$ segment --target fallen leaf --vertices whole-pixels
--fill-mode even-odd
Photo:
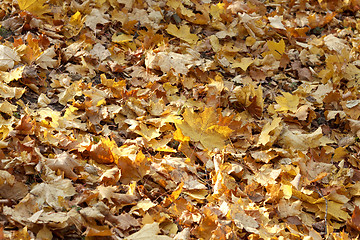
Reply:
[[[294,113],[297,111],[297,107],[299,103],[299,97],[290,93],[286,92],[283,92],[282,95],[284,96],[280,96],[276,97],[276,101],[279,105],[278,109],[277,107],[276,110],[277,111],[290,111]]]
[[[104,24],[108,23],[110,18],[108,14],[106,14],[102,13],[99,9],[95,8],[93,8],[90,13],[90,14],[86,16],[85,21],[85,25],[89,27],[92,31],[96,31],[96,28],[97,24]]]
[[[187,25],[181,25],[180,28],[177,28],[176,25],[170,23],[166,29],[167,32],[172,35],[179,38],[184,41],[190,44],[195,44],[198,40],[198,38],[196,34],[191,34],[190,31],[190,27]]]
[[[15,63],[20,61],[20,58],[16,52],[8,46],[0,45],[0,70],[1,70],[5,71],[14,67]]]
[[[221,149],[225,146],[225,142],[231,133],[233,131],[227,126],[223,126],[217,125],[218,121],[218,117],[216,111],[212,108],[205,108],[203,112],[197,113],[189,109],[185,109],[184,117],[184,121],[179,121],[175,124],[181,129],[181,131],[185,136],[189,136],[193,141],[199,141],[205,148],[210,149],[218,148]]]
[[[281,118],[275,118],[271,123],[267,122],[263,128],[258,140],[258,144],[265,145],[263,146],[269,145],[271,146],[276,140],[280,134],[281,132],[282,126],[280,125],[281,121]]]
[[[273,41],[267,41],[267,45],[269,49],[269,51],[262,54],[264,57],[269,54],[272,54],[275,58],[276,60],[280,60],[281,58],[281,57],[285,51],[285,43],[283,39],[282,38],[279,42]]]
[[[55,171],[59,170],[63,171],[65,176],[70,178],[73,179],[77,179],[77,174],[74,172],[74,168],[76,168],[80,166],[76,159],[68,153],[67,152],[63,152],[63,153],[56,155],[57,156],[53,159],[49,158],[46,160],[46,165],[51,169]]]
[[[137,232],[125,238],[128,240],[145,240],[150,238],[156,240],[169,240],[173,239],[173,238],[163,235],[158,235],[160,232],[159,223],[155,222],[154,223],[145,225]]]
[[[54,59],[56,56],[57,55],[54,48],[52,47],[47,49],[34,61],[40,66],[40,67],[46,69],[50,68],[54,68],[58,65],[58,61],[55,59]]]
[[[63,179],[59,176],[51,182],[49,183],[41,183],[33,187],[30,193],[35,195],[36,197],[37,195],[36,201],[38,205],[48,204],[48,205],[57,210],[59,210],[64,206],[62,206],[60,201],[59,200],[60,197],[65,198],[73,196],[76,192],[71,182],[71,180],[67,179]]]
[[[44,0],[18,0],[18,3],[21,10],[25,10],[30,12],[34,14],[39,16],[49,11],[49,5],[43,5],[48,1]]]

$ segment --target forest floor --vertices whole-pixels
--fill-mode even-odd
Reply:
[[[183,239],[308,239],[356,239],[360,231],[360,101],[359,86],[360,72],[360,1],[306,0],[253,0],[243,1],[179,0],[1,0],[0,5],[0,239]]]

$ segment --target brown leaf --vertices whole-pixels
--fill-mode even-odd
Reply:
[[[55,171],[59,170],[63,171],[65,176],[70,178],[73,179],[77,179],[77,175],[74,171],[73,172],[74,168],[78,168],[80,166],[77,160],[70,155],[69,153],[65,152],[62,153],[55,156],[57,157],[53,159],[48,159],[47,158],[46,163],[48,167]]]

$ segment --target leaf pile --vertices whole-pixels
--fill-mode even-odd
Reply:
[[[358,236],[360,229],[360,173],[359,169],[360,107],[359,82],[360,77],[359,1],[302,0],[240,1],[184,0],[94,0],[78,1],[40,0],[3,0],[0,4],[0,198],[0,239],[201,239],[352,239]]]

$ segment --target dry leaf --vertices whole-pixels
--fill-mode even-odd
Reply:
[[[203,146],[208,149],[212,149],[216,148],[221,149],[225,146],[225,142],[231,133],[233,131],[227,126],[222,126],[218,125],[218,117],[216,111],[212,108],[205,108],[203,112],[199,113],[195,113],[193,110],[185,109],[184,117],[184,121],[179,121],[175,124],[180,128],[182,133],[186,136],[188,136],[194,141],[200,141]]]
[[[74,168],[76,168],[80,166],[80,165],[76,159],[72,157],[69,153],[65,152],[59,154],[53,159],[47,159],[46,161],[46,165],[51,169],[55,171],[59,170],[63,171],[65,176],[70,178],[73,179],[77,179],[77,175],[74,171]]]
[[[20,61],[20,59],[18,55],[14,50],[9,47],[2,45],[0,45],[0,70],[1,70],[5,71],[14,67],[15,63]]]
[[[198,40],[198,38],[196,34],[191,34],[190,31],[190,27],[187,25],[181,25],[180,28],[177,28],[176,25],[170,23],[166,29],[166,30],[168,33],[179,38],[184,41],[190,44],[195,44]]]
[[[160,232],[159,223],[154,222],[154,223],[145,225],[137,232],[125,238],[128,240],[145,240],[150,238],[156,240],[169,240],[174,239],[167,236],[162,235],[158,235]]]

